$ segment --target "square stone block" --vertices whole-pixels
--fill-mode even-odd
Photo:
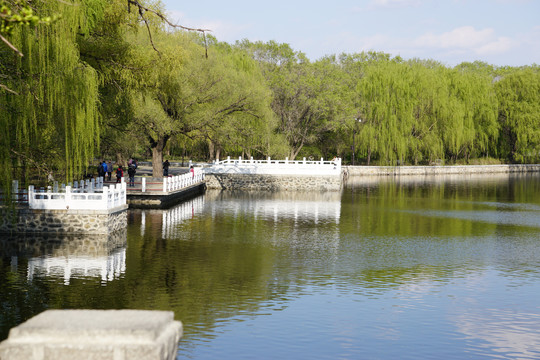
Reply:
[[[8,339],[0,344],[0,360],[35,360],[52,359],[56,360],[73,359],[97,359],[123,360],[134,359],[147,360],[176,359],[178,343],[182,335],[182,323],[174,320],[174,313],[165,311],[129,310],[48,310],[10,330]]]

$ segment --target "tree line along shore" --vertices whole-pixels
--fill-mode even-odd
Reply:
[[[190,29],[170,26],[162,3],[112,0],[81,0],[75,5],[69,1],[52,1],[33,3],[0,2],[5,9],[1,22],[0,33],[5,41],[0,44],[0,161],[3,188],[9,188],[10,179],[46,181],[49,175],[68,181],[83,175],[92,159],[113,159],[118,163],[126,163],[129,158],[152,160],[154,176],[161,176],[163,158],[208,161],[230,155],[259,158],[342,158],[345,164],[390,165],[537,163],[540,158],[540,68],[535,64],[513,67],[500,67],[481,62],[467,62],[451,67],[430,59],[407,59],[380,52],[329,55],[313,61],[287,44],[244,40],[231,44],[219,41],[204,29]]]

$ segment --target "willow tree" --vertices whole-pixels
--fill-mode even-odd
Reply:
[[[244,51],[224,43],[219,43],[210,48],[210,54],[220,61],[213,66],[220,66],[221,79],[219,85],[221,94],[212,102],[207,104],[204,114],[204,127],[199,127],[198,131],[208,142],[209,147],[210,159],[219,158],[222,151],[238,153],[240,148],[243,155],[250,156],[267,156],[286,155],[286,145],[282,138],[274,132],[278,124],[270,106],[271,102],[271,93],[266,84],[260,68],[256,62]]]
[[[128,131],[133,112],[133,107],[131,102],[133,94],[139,83],[138,74],[144,71],[149,64],[141,61],[136,54],[137,46],[130,41],[133,34],[138,34],[144,38],[144,42],[150,46],[145,25],[137,11],[127,11],[125,0],[108,1],[99,18],[94,18],[94,25],[89,32],[78,37],[78,43],[82,59],[96,70],[100,79],[99,91],[100,95],[100,111],[102,116],[100,136],[100,146],[98,156],[110,158],[115,155],[117,163],[124,163],[126,158],[133,155],[141,142],[139,137]]]
[[[270,122],[269,93],[261,84],[258,69],[245,62],[239,54],[230,54],[216,46],[210,46],[206,49],[200,45],[198,35],[182,32],[166,32],[155,30],[153,42],[160,52],[155,52],[142,37],[132,39],[137,45],[138,62],[146,64],[145,70],[139,76],[140,81],[134,101],[133,128],[143,134],[152,152],[153,175],[157,177],[162,175],[163,150],[172,136],[207,136],[215,145],[220,146],[229,141],[239,144],[246,140],[256,140],[256,135],[265,129],[265,123]],[[248,150],[255,150],[255,144],[246,141],[243,145]],[[252,66],[257,72],[251,71]]]
[[[365,64],[362,70],[362,77],[357,81],[356,90],[358,101],[359,114],[362,121],[359,131],[360,149],[367,154],[368,164],[374,151],[383,164],[394,164],[397,160],[404,161],[408,151],[410,136],[413,130],[414,122],[414,103],[416,96],[412,83],[413,75],[411,67],[398,58],[389,60],[377,61],[371,61]]]
[[[501,155],[506,156],[509,160],[517,162],[537,162],[540,158],[540,69],[536,66],[516,70],[512,73],[504,75],[495,85],[499,106],[499,121],[501,125]]]
[[[0,47],[0,62],[4,76],[4,84],[13,91],[0,91],[0,165],[2,169],[2,180],[5,186],[11,177],[25,179],[37,177],[50,180],[58,177],[69,180],[83,172],[96,147],[96,134],[99,134],[98,91],[98,78],[95,70],[80,60],[76,39],[78,33],[87,31],[92,24],[89,20],[88,3],[99,5],[101,0],[87,0],[81,6],[69,2],[51,1],[34,3],[34,10],[38,16],[60,15],[59,19],[50,25],[38,24],[34,27],[22,26],[15,28],[8,40],[25,56],[20,56],[6,47]],[[99,6],[94,6],[91,11],[98,11],[91,16],[99,16]]]
[[[259,42],[251,43],[245,40],[236,45],[249,52],[253,58],[259,62],[267,83],[273,94],[272,108],[279,121],[278,131],[285,137],[290,147],[289,158],[294,159],[306,145],[318,146],[328,131],[333,131],[338,128],[337,124],[348,116],[344,115],[347,107],[345,99],[345,84],[333,57],[326,57],[314,63],[310,62],[302,52],[295,51],[287,44],[281,44],[271,41],[267,43]]]

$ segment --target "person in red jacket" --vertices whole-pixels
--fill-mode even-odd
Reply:
[[[123,178],[123,170],[121,165],[117,168],[116,173],[116,175],[117,181],[115,182],[120,183],[121,181],[122,176]]]

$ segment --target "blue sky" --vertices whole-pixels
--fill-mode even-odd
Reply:
[[[513,66],[540,64],[540,0],[336,0],[332,1],[278,0],[263,2],[240,0],[228,0],[184,1],[162,0],[171,19],[178,24],[192,27],[212,29],[212,33],[218,40],[233,43],[237,40],[266,41],[273,40],[291,45],[293,49],[304,52],[312,61],[326,55],[374,50],[401,56],[406,59],[415,58],[436,60],[452,67],[462,62],[479,60],[498,66],[508,65]]]

